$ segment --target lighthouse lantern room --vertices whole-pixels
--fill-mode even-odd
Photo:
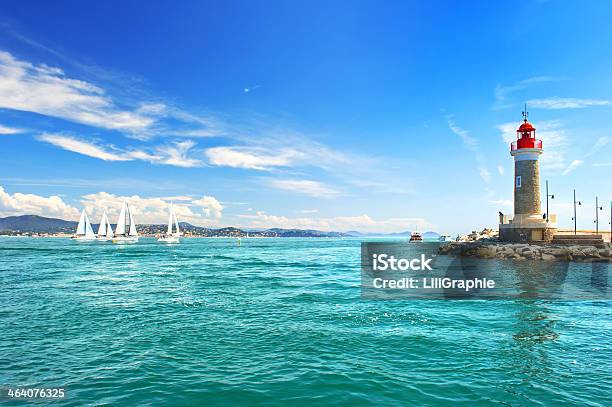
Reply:
[[[543,151],[542,140],[536,139],[536,129],[528,120],[528,113],[526,107],[523,113],[524,119],[517,131],[517,140],[511,143],[510,152],[515,164],[513,193],[514,197],[514,216],[511,220],[508,216],[500,216],[499,235],[501,241],[544,241],[551,240],[557,229],[556,222],[556,216],[541,213],[539,166],[539,158]]]

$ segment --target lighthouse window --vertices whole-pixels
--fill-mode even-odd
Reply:
[[[516,188],[520,188],[522,184],[521,176],[517,176],[516,179]]]

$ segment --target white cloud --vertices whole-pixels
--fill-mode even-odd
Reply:
[[[481,178],[486,184],[490,183],[491,179],[491,175],[485,164],[485,160],[478,148],[478,140],[472,136],[470,134],[468,131],[457,126],[452,118],[448,118],[448,125],[450,130],[461,138],[462,141],[466,148],[474,153],[476,161],[478,165],[478,172]]]
[[[498,130],[500,130],[503,141],[508,144],[517,140],[516,131],[519,126],[518,124],[513,122],[505,123],[497,126]]]
[[[187,222],[201,226],[216,226],[222,217],[223,207],[216,198],[208,196],[198,199],[187,197],[182,197],[176,202],[175,197],[153,197],[147,198],[136,195],[130,196],[120,196],[104,192],[99,192],[83,196],[81,202],[88,210],[92,217],[92,222],[96,222],[102,214],[103,208],[107,209],[112,223],[114,218],[118,216],[123,200],[127,201],[134,212],[135,221],[140,224],[161,224],[166,222],[170,202],[173,202],[174,209],[180,222]]]
[[[246,147],[215,147],[207,149],[205,153],[209,163],[216,166],[226,166],[236,168],[240,168],[262,170],[269,170],[276,167],[290,166],[300,159],[304,159],[304,154],[292,149],[286,148],[275,151],[259,147]]]
[[[466,147],[473,151],[477,148],[478,144],[476,139],[470,135],[468,131],[458,127],[452,119],[448,119],[448,125],[451,130],[452,131],[461,138]]]
[[[156,135],[188,137],[208,137],[219,134],[220,123],[216,118],[193,114],[160,102],[137,101],[130,107],[111,97],[102,87],[86,81],[68,77],[62,69],[20,60],[7,52],[0,51],[0,108],[31,112],[99,128],[119,131],[132,138],[143,140],[149,139]],[[134,75],[115,75],[97,67],[83,65],[73,61],[68,62],[111,83],[111,89],[119,87],[129,92],[134,86]],[[136,99],[143,94],[133,91],[129,99]],[[50,51],[65,60],[60,54]]]
[[[243,91],[244,93],[248,93],[253,91],[261,87],[260,85],[255,85],[253,86],[244,88]]]
[[[134,213],[135,221],[139,224],[162,224],[166,222],[170,203],[172,201],[179,221],[207,227],[220,227],[224,208],[218,199],[209,195],[198,199],[187,196],[143,197],[137,195],[122,196],[104,192],[83,195],[80,201],[82,207],[86,209],[93,223],[98,223],[105,208],[113,224],[119,214],[122,202],[127,200]],[[284,216],[269,215],[262,211],[251,214],[238,215],[239,226],[251,228],[288,228],[311,229],[326,231],[347,231],[352,230],[387,233],[417,229],[426,230],[433,226],[423,218],[402,218],[374,219],[365,214],[357,216],[343,216],[326,218],[298,217],[292,218]],[[43,197],[38,195],[18,193],[9,194],[0,186],[0,216],[35,214],[73,220],[77,220],[81,210],[66,203],[58,196]],[[317,210],[304,210],[303,213],[315,213]]]
[[[5,126],[4,126],[0,124],[0,135],[9,135],[21,133],[25,131],[25,130],[18,128],[13,128]]]
[[[236,127],[232,129],[226,129],[229,137],[240,143],[236,145],[211,147],[204,152],[210,165],[266,171],[270,171],[291,167],[317,167],[329,171],[337,172],[354,162],[367,162],[372,160],[367,157],[351,157],[347,153],[337,151],[292,130],[269,128],[266,124],[256,123],[245,128]]]
[[[157,135],[188,138],[221,136],[237,141],[237,145],[213,147],[204,152],[211,165],[258,170],[271,170],[284,167],[311,166],[328,170],[337,169],[351,161],[345,154],[333,150],[294,131],[269,126],[268,121],[253,117],[231,124],[209,114],[195,114],[159,101],[141,101],[127,105],[121,103],[120,99],[110,96],[101,86],[68,76],[62,69],[19,59],[7,52],[0,52],[0,108],[32,112],[104,129],[116,130],[138,140],[147,140]],[[109,161],[141,160],[155,163],[186,167],[204,166],[202,160],[186,155],[195,146],[191,140],[157,147],[139,148],[122,148],[72,137],[57,135],[47,135],[41,139],[71,151]],[[250,91],[260,86],[252,86]]]
[[[594,143],[593,149],[597,150],[602,148],[610,143],[610,138],[605,136],[601,137],[599,137],[595,144]]]
[[[208,217],[213,217],[219,219],[222,217],[222,212],[224,208],[222,204],[215,198],[210,196],[205,196],[198,200],[192,201],[192,204],[202,208],[204,214]]]
[[[44,133],[38,139],[66,150],[106,161],[125,161],[140,160],[150,162],[156,164],[161,164],[182,167],[195,167],[203,165],[201,161],[193,158],[188,158],[189,151],[195,146],[195,142],[187,140],[166,145],[158,146],[153,148],[152,152],[139,149],[121,149],[112,145],[104,146],[91,141],[87,141],[70,136],[54,134]]]
[[[499,175],[502,176],[504,175],[505,171],[504,167],[500,165],[498,165],[497,168]]]
[[[598,138],[593,147],[594,150],[598,150],[606,146],[610,143],[610,137],[603,136],[603,137]]]
[[[573,171],[585,163],[584,162],[583,160],[573,160],[567,168],[563,171],[562,175],[566,175]]]
[[[74,152],[91,157],[97,158],[106,161],[126,161],[132,159],[128,157],[111,150],[106,149],[93,143],[77,139],[72,137],[53,134],[43,133],[39,138],[39,140],[52,144],[66,150]]]
[[[490,182],[492,177],[490,172],[484,167],[480,167],[479,170],[479,174],[481,178],[485,183],[489,183]]]
[[[538,76],[519,81],[511,85],[503,85],[499,84],[495,87],[494,92],[495,101],[493,107],[496,110],[507,108],[512,106],[512,103],[508,102],[508,98],[514,93],[524,89],[533,84],[551,82],[560,80],[561,79],[547,76]]]
[[[317,209],[304,209],[302,210],[297,210],[296,213],[306,214],[317,213],[320,211]]]
[[[156,197],[147,198],[136,195],[130,196],[120,196],[104,192],[100,192],[86,195],[81,198],[81,204],[87,211],[93,223],[97,223],[102,215],[103,210],[106,209],[113,223],[118,216],[123,200],[127,201],[133,210],[136,222],[140,224],[148,223],[155,224],[162,224],[166,222],[170,203],[172,201],[179,220],[202,226],[218,226],[222,217],[223,207],[217,199],[211,196],[204,196],[200,199],[184,196]],[[56,217],[69,220],[77,220],[81,210],[66,203],[58,196],[52,196],[46,197],[33,194],[27,194],[19,193],[9,194],[0,185],[0,216],[34,214],[43,216]]]
[[[175,166],[188,168],[189,167],[197,167],[202,165],[201,161],[187,156],[190,149],[191,149],[195,146],[195,142],[188,140],[184,141],[176,142],[172,145],[160,146],[155,149],[159,158],[151,160],[152,162]]]
[[[29,62],[18,60],[9,53],[0,51],[0,107],[9,109],[25,111],[56,117],[75,122],[97,127],[135,133],[147,129],[155,122],[151,117],[137,112],[119,108],[105,93],[103,89],[90,83],[76,79],[68,78],[61,69],[42,64],[36,65]]]
[[[339,191],[332,188],[318,181],[290,179],[277,179],[273,180],[268,180],[267,184],[273,188],[295,192],[316,197],[332,197],[338,195]]]
[[[285,216],[269,215],[262,211],[259,211],[252,215],[239,215],[237,216],[245,221],[240,227],[251,228],[271,228],[275,227],[289,229],[311,229],[323,231],[337,231],[344,232],[354,230],[365,232],[374,232],[384,233],[401,232],[417,228],[420,230],[426,230],[432,227],[430,223],[421,218],[394,218],[379,220],[374,219],[365,214],[357,216],[350,216],[326,218],[316,218],[306,217],[290,218]]]
[[[610,143],[610,138],[605,136],[601,136],[603,137],[599,137],[591,149],[585,156],[584,158],[590,157],[591,156],[595,154],[600,150]]]
[[[165,104],[161,103],[142,103],[136,111],[141,114],[145,115],[162,116],[168,115],[170,109]]]
[[[31,194],[16,193],[12,194],[7,193],[1,185],[0,188],[0,214],[3,216],[32,214],[37,215],[63,218],[64,219],[78,219],[79,211],[75,208],[67,204],[58,196],[51,196],[47,197]]]
[[[552,97],[551,98],[535,99],[527,101],[527,105],[534,108],[549,109],[553,110],[560,109],[569,109],[582,108],[594,106],[610,105],[610,100],[586,99],[570,98]]]
[[[175,195],[177,196],[167,196],[159,198],[165,201],[169,201],[173,202],[180,201],[191,201],[193,198],[189,196]]]
[[[557,171],[563,168],[566,164],[566,157],[569,145],[565,130],[552,122],[549,126],[548,122],[544,122],[539,125],[541,130],[537,133],[537,137],[541,139],[543,143],[543,147],[544,151],[541,157],[540,163],[544,170]]]

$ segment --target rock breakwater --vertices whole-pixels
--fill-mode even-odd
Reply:
[[[609,243],[602,248],[593,246],[577,245],[525,244],[527,243],[508,243],[493,241],[480,240],[471,242],[451,242],[440,247],[439,253],[459,256],[485,258],[514,259],[521,260],[566,261],[589,262],[612,262],[612,247]]]

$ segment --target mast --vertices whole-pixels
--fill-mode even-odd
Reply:
[[[167,230],[167,234],[168,236],[172,234],[173,213],[173,205],[171,202],[169,213],[168,225]]]
[[[180,232],[178,220],[175,212],[173,212],[175,225],[176,229],[176,235],[179,236],[180,234]]]
[[[130,227],[130,213],[129,204],[126,203],[126,207],[125,226],[125,235],[129,235]]]

